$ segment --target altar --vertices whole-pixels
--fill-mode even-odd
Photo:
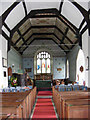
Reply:
[[[35,83],[36,88],[37,86],[37,90],[51,90],[51,82],[53,81],[49,80],[36,80]]]

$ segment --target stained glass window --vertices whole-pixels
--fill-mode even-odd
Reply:
[[[50,54],[46,52],[43,51],[41,52],[37,55],[37,73],[50,73],[50,68],[51,70],[50,63]]]
[[[45,59],[43,57],[42,62],[42,73],[45,73]]]
[[[37,73],[41,73],[41,63],[40,59],[37,59]]]
[[[47,62],[47,73],[50,73],[50,59],[48,57]]]

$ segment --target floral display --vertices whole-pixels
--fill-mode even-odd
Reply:
[[[16,79],[13,75],[10,80],[11,81],[11,85],[12,87],[16,87],[17,85],[17,77]]]

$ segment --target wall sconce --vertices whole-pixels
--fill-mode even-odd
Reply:
[[[86,59],[86,69],[88,72],[89,68],[89,56],[87,56]]]

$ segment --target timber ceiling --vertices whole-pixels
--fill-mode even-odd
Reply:
[[[47,48],[52,50],[52,52],[55,48],[57,52],[57,48],[53,47],[55,46],[51,44],[50,47],[48,45],[51,40],[57,47],[58,47],[62,54],[62,51],[66,54],[71,51],[74,46],[79,45],[82,47],[82,36],[84,32],[88,29],[90,35],[90,21],[89,17],[90,13],[90,8],[89,10],[87,6],[89,0],[85,3],[81,2],[80,3],[76,0],[66,0],[61,0],[57,2],[48,2],[48,0],[45,1],[47,2],[38,2],[36,3],[36,0],[32,0],[35,1],[35,2],[32,2],[28,0],[19,0],[21,1],[16,0],[15,3],[13,0],[9,3],[3,3],[3,1],[1,5],[2,10],[2,14],[0,17],[0,21],[2,21],[2,24],[0,24],[0,33],[7,41],[8,39],[8,50],[10,50],[10,47],[13,46],[17,51],[23,55],[28,49],[31,53],[31,50],[33,55],[34,48],[36,50],[38,50],[39,49],[38,44],[41,44],[42,47],[48,46]],[[29,49],[31,46],[32,50],[31,49],[29,50]],[[32,48],[32,44],[34,47]]]
[[[77,45],[78,43],[77,33],[76,29],[72,26],[71,26],[69,22],[64,19],[64,17],[56,14],[53,14],[53,12],[51,13],[45,13],[33,14],[35,15],[31,18],[28,18],[18,29],[13,35],[12,38],[12,42],[14,47],[18,49],[17,50],[21,53],[23,53],[34,40],[39,39],[37,40],[41,39],[39,40],[48,39],[46,40],[52,39],[63,51],[67,53],[68,52],[73,48],[73,46]],[[57,12],[58,14],[58,9]],[[56,9],[55,10],[56,12]]]

